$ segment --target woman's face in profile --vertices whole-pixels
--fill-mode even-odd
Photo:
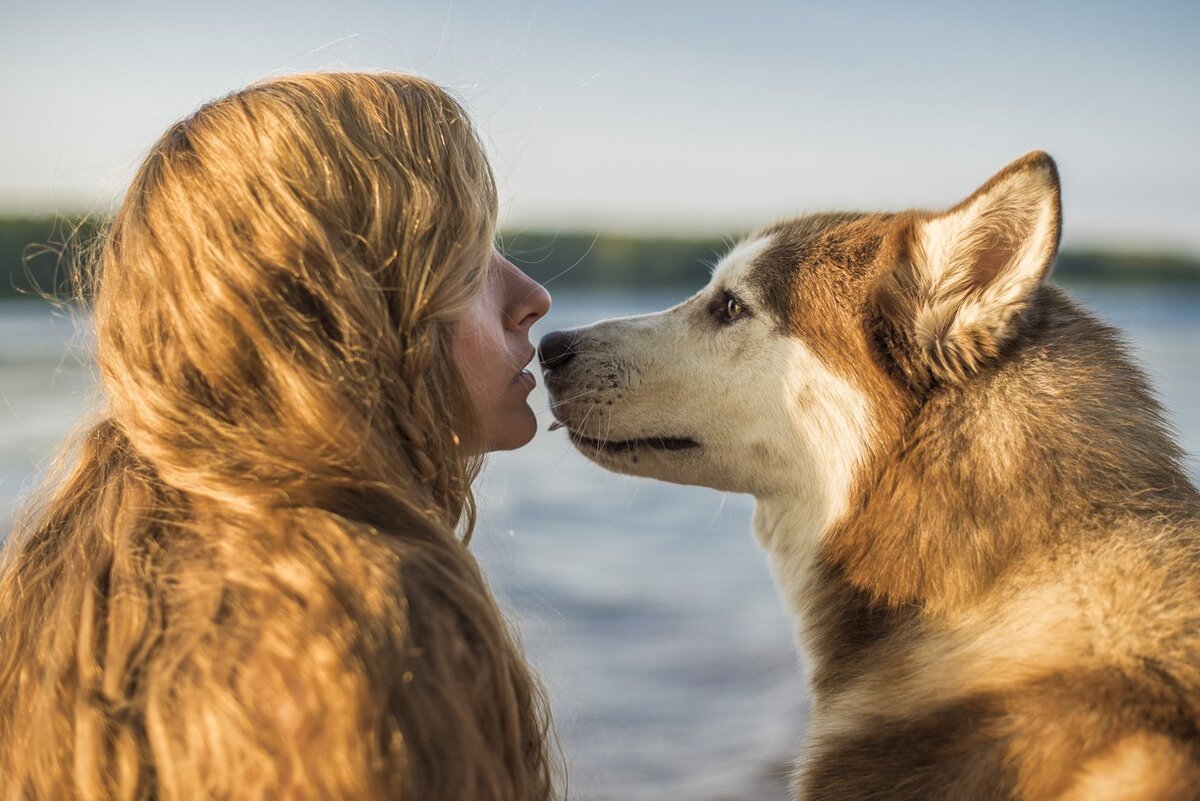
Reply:
[[[550,309],[550,296],[542,286],[531,279],[498,252],[493,252],[492,261],[484,287],[469,310],[460,319],[456,328],[454,347],[457,361],[478,414],[487,451],[514,449],[528,443],[536,432],[536,418],[528,403],[528,397],[535,384],[533,373],[526,368],[534,358],[535,350],[529,339],[530,327]]]

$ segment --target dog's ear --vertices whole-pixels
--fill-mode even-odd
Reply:
[[[1033,152],[1008,165],[962,203],[939,215],[914,215],[897,234],[895,267],[876,286],[875,297],[878,308],[911,352],[903,359],[906,372],[919,372],[923,381],[961,381],[998,354],[1015,332],[1032,293],[1047,275],[1058,248],[1061,224],[1059,181],[1054,161],[1044,152]]]

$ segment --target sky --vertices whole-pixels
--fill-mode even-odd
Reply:
[[[1086,3],[807,3],[493,0],[489,2],[266,2],[0,2],[0,214],[112,210],[148,146],[170,124],[206,101],[268,75],[320,69],[394,69],[420,73],[451,89],[467,106],[489,149],[500,185],[503,225],[592,231],[732,235],[791,214],[834,209],[942,208],[954,204],[1009,161],[1032,149],[1046,149],[1058,162],[1064,186],[1064,242],[1066,246],[1164,249],[1200,253],[1200,2]]]

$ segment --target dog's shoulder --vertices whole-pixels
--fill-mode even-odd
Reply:
[[[1135,798],[1186,797],[1170,793],[1200,776],[1200,572],[1196,569],[1200,528],[1186,517],[1134,517],[1112,530],[1074,538],[1072,546],[1021,565],[978,604],[938,616],[879,603],[826,562],[813,571],[807,596],[811,635],[808,639],[815,700],[810,756],[802,780],[806,798],[822,798],[824,782],[844,793],[849,780],[867,797],[916,798],[1038,798],[1073,792],[1083,799],[1091,789],[1119,779],[1146,790]]]

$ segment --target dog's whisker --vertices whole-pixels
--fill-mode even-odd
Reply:
[[[597,389],[591,389],[569,397],[556,400],[552,400],[544,406],[540,407],[540,411],[547,413],[553,413],[555,409],[565,404],[573,402],[601,391]]]

